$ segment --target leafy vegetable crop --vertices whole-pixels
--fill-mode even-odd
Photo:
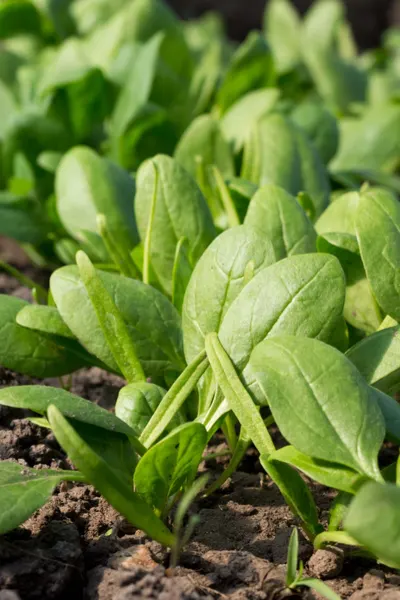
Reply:
[[[302,22],[288,0],[270,0],[263,32],[252,32],[238,48],[226,39],[218,15],[183,24],[161,0],[78,0],[56,9],[51,1],[5,0],[0,7],[0,99],[0,233],[18,241],[36,264],[53,270],[47,291],[5,263],[0,266],[32,288],[35,304],[0,295],[0,365],[35,378],[58,377],[95,365],[125,378],[113,415],[64,389],[34,385],[0,389],[0,404],[32,411],[34,421],[51,429],[77,471],[31,470],[11,462],[0,462],[0,534],[16,527],[47,500],[62,480],[92,483],[127,520],[178,554],[193,526],[182,527],[187,509],[196,494],[210,495],[235,471],[251,443],[258,450],[263,468],[279,490],[316,548],[336,542],[400,569],[400,461],[382,468],[381,453],[386,442],[400,444],[400,188],[400,44],[395,32],[387,32],[382,49],[358,56],[340,0],[318,0]],[[231,459],[224,473],[207,487],[196,475],[208,443],[218,429],[225,435]],[[327,529],[322,526],[308,479],[337,490]],[[297,571],[297,535],[293,533],[288,560],[288,588],[305,585],[332,596],[316,581],[304,579]],[[278,429],[286,444],[277,448],[270,428]],[[174,526],[171,511],[178,504]]]

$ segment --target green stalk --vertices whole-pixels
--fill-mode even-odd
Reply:
[[[234,227],[240,225],[240,220],[237,213],[236,208],[233,201],[228,188],[224,180],[220,171],[214,164],[211,168],[212,174],[215,180],[220,196],[223,205],[227,216],[229,227]]]
[[[152,232],[156,206],[158,190],[158,185],[159,173],[156,165],[153,163],[155,174],[154,187],[152,200],[150,210],[149,220],[147,225],[146,236],[144,242],[143,270],[143,283],[150,284],[150,256],[151,244]]]
[[[97,224],[99,233],[110,256],[120,273],[127,277],[138,279],[140,274],[132,259],[129,249],[118,243],[117,238],[112,233],[107,223],[106,215],[100,213],[97,217]]]
[[[235,368],[225,350],[220,342],[217,333],[211,333],[206,336],[205,343],[207,355],[218,384],[231,409],[243,427],[249,432],[251,432],[251,439],[261,455],[268,455],[275,451],[275,447],[261,416],[251,397],[245,389],[236,372]]]
[[[47,304],[47,300],[48,294],[47,290],[39,284],[35,282],[17,269],[13,267],[4,261],[0,260],[0,268],[16,279],[20,283],[24,286],[34,291],[35,290],[37,301],[43,304]]]
[[[146,377],[140,362],[137,356],[135,347],[125,323],[111,296],[108,292],[87,255],[83,251],[78,251],[76,259],[80,275],[98,319],[99,324],[102,330],[108,345],[121,372],[128,382],[145,381]]]
[[[199,380],[209,366],[205,351],[202,351],[186,368],[173,384],[164,397],[147,425],[141,435],[140,442],[147,447],[151,447],[163,432],[190,394],[195,388]]]

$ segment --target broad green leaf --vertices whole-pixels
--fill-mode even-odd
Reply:
[[[0,366],[34,377],[40,378],[61,376],[75,371],[88,364],[86,359],[63,345],[62,339],[58,339],[18,325],[16,320],[19,312],[29,304],[23,300],[12,296],[0,295],[0,326],[2,342],[0,348]]]
[[[19,153],[24,156],[37,175],[44,175],[40,171],[37,165],[37,158],[44,150],[49,151],[64,152],[70,147],[71,137],[65,126],[59,121],[49,116],[45,116],[36,108],[31,107],[20,112],[10,122],[4,134],[3,159],[3,167],[7,177],[11,177],[13,174],[14,157]]]
[[[337,151],[339,142],[339,129],[337,121],[333,114],[326,109],[323,104],[312,101],[306,101],[296,106],[291,115],[291,119],[304,131],[319,153],[324,164],[328,164],[330,160],[334,157]],[[275,3],[280,3],[280,0],[275,0]]]
[[[398,141],[400,137],[400,107],[394,103],[383,106],[373,107],[364,112],[361,118],[351,117],[341,120],[340,125],[340,140],[338,152],[330,165],[332,173],[343,171],[363,169],[371,169],[377,171],[387,171],[392,164],[394,160],[398,160],[399,150]]]
[[[175,151],[175,159],[196,179],[198,167],[198,160],[201,159],[205,169],[212,165],[216,166],[225,178],[229,178],[234,176],[234,166],[232,153],[229,145],[223,136],[218,121],[210,115],[202,115],[193,121],[182,136]],[[203,189],[203,193],[207,196],[207,189]]]
[[[260,403],[265,403],[265,397],[261,394],[248,361],[255,346],[268,337],[286,334],[314,338],[329,342],[342,322],[342,317],[345,289],[343,272],[337,259],[328,255],[314,254],[290,256],[260,271],[249,283],[232,303],[226,313],[219,331],[219,337],[225,349],[237,368],[242,373],[247,385]]]
[[[321,526],[319,525],[317,508],[312,494],[307,484],[298,472],[290,466],[281,462],[270,460],[270,456],[260,456],[260,461],[264,469],[278,487],[283,497],[295,515],[299,517],[303,522],[303,526],[313,537],[321,530]]]
[[[262,118],[249,135],[245,144],[241,176],[258,185],[273,183],[283,188],[293,195],[301,191],[307,192],[312,200],[316,216],[319,216],[328,204],[330,191],[329,181],[325,167],[315,148],[299,128],[292,123],[284,115],[277,113],[271,113]]]
[[[229,307],[242,290],[250,282],[246,277],[246,270],[251,266],[253,275],[275,262],[275,253],[269,241],[263,236],[245,225],[230,229],[218,236],[205,252],[196,266],[186,291],[183,307],[182,315],[185,355],[188,362],[192,361],[204,347],[204,337],[211,332],[218,332],[225,315]]]
[[[397,198],[389,192],[382,189],[376,188],[362,193],[356,215],[356,222],[357,236],[362,258],[368,279],[377,302],[385,312],[398,321],[400,320],[400,305],[399,301],[400,285],[400,208]]]
[[[56,486],[62,481],[84,481],[83,475],[76,471],[66,471],[47,469],[38,470],[29,468],[15,462],[1,461],[0,466],[0,534],[2,535],[17,527],[27,519],[38,509],[49,500]]]
[[[364,377],[368,383],[384,392],[389,393],[396,390],[400,383],[400,327],[392,327],[372,334],[359,342],[347,351],[346,355],[353,363]]]
[[[344,5],[338,0],[318,0],[309,10],[304,21],[301,46],[305,63],[311,74],[318,92],[330,107],[339,111],[347,111],[351,103],[364,101],[366,96],[367,80],[366,75],[358,66],[356,62],[341,54],[338,42],[338,34],[343,24],[344,18]]]
[[[371,393],[375,400],[379,406],[385,422],[387,437],[399,445],[400,443],[400,406],[397,400],[377,389],[371,387]]]
[[[168,299],[154,288],[139,281],[119,275],[99,271],[99,276],[122,316],[131,335],[138,356],[147,375],[155,377],[162,375],[168,370],[181,371],[185,365],[182,348],[182,335],[179,315]],[[54,300],[62,318],[72,332],[87,350],[96,356],[112,370],[118,371],[118,367],[106,341],[94,309],[76,267],[68,266],[55,271],[51,277],[50,286]]]
[[[300,17],[295,8],[288,0],[270,0],[266,6],[264,17],[264,29],[266,37],[272,49],[278,73],[286,73],[296,67],[299,63],[301,55],[301,29],[302,25]]]
[[[9,192],[0,192],[0,234],[17,240],[23,243],[38,244],[44,240],[49,232],[50,226],[45,212],[42,205],[34,198],[27,196],[17,196]]]
[[[4,40],[15,36],[27,34],[36,35],[40,35],[42,31],[42,27],[40,15],[34,4],[27,0],[3,0],[0,5],[0,39]]]
[[[297,148],[297,142],[294,128],[282,114],[273,113],[263,117],[251,132],[246,141],[244,152],[241,177],[258,185],[264,185],[268,183],[272,183],[284,188],[291,194],[295,195],[302,189],[301,161]]]
[[[253,228],[265,235],[266,239],[272,243],[277,261],[291,255],[315,252],[316,234],[312,225],[307,216],[295,198],[281,188],[272,184],[268,184],[259,189],[251,199],[244,223],[249,227]]]
[[[134,482],[136,491],[157,511],[161,513],[167,508],[168,499],[172,497],[181,489],[192,482],[196,475],[208,437],[204,426],[198,423],[189,423],[177,428],[165,438],[149,449],[141,459],[135,471]]]
[[[123,434],[132,439],[134,435],[134,431],[125,423],[118,418],[113,414],[94,403],[77,396],[63,389],[44,386],[33,385],[31,386],[23,386],[4,388],[0,390],[0,404],[14,408],[27,409],[45,416],[50,405],[54,405],[66,417],[73,419],[77,421],[113,432]]]
[[[340,233],[349,234],[355,236],[356,234],[355,223],[355,218],[360,196],[357,192],[350,192],[340,196],[330,204],[318,219],[315,224],[315,228],[318,234],[322,235],[326,233]]]
[[[64,156],[57,170],[56,177],[56,183],[57,209],[61,220],[68,233],[78,241],[82,241],[82,231],[87,231],[97,235],[97,216],[104,213],[107,217],[107,221],[113,234],[124,247],[131,249],[137,244],[138,240],[132,205],[134,194],[134,183],[129,174],[119,167],[96,154],[93,150],[85,147],[75,147]]]
[[[272,55],[269,46],[263,37],[260,32],[252,31],[235,53],[224,77],[217,95],[216,102],[221,113],[225,113],[233,104],[248,92],[259,89],[272,86],[274,82],[275,76]]]
[[[175,258],[176,245],[181,238],[185,237],[187,241],[190,262],[193,267],[216,235],[210,212],[202,195],[196,183],[183,167],[175,160],[163,155],[158,155],[153,159],[145,162],[140,168],[137,175],[137,191],[135,201],[135,211],[139,232],[143,241],[146,237],[150,220],[152,216],[152,231],[150,253],[151,263],[156,275],[162,286],[169,295],[172,291],[172,275]],[[157,177],[158,179],[157,194],[155,200],[154,214],[151,215],[152,203]]]
[[[187,170],[197,182],[209,204],[214,220],[218,224],[224,225],[223,207],[219,198],[211,168],[213,166],[217,167],[224,178],[234,177],[234,167],[233,156],[230,146],[227,141],[222,135],[218,121],[210,115],[202,115],[193,121],[182,136],[175,150],[175,160]]]
[[[62,319],[59,312],[55,307],[40,305],[35,305],[27,304],[17,315],[16,322],[23,327],[37,331],[68,338],[75,339],[75,337]]]
[[[342,465],[314,458],[296,450],[293,446],[285,446],[271,454],[269,460],[288,464],[301,471],[309,477],[321,484],[336,490],[341,490],[353,494],[357,492],[364,480],[357,472]]]
[[[221,130],[227,141],[231,143],[235,153],[240,152],[244,145],[249,132],[253,129],[261,118],[266,114],[273,110],[279,98],[280,90],[273,88],[267,88],[253,91],[248,93],[236,101],[225,113],[222,117],[220,122]]]
[[[114,143],[118,143],[118,138],[124,135],[134,118],[138,116],[150,99],[151,91],[156,73],[157,63],[163,38],[162,34],[158,33],[142,46],[136,49],[123,86],[116,103],[111,119],[111,134],[115,139]]]
[[[48,418],[53,431],[58,441],[67,453],[71,460],[82,472],[89,482],[93,484],[107,500],[135,526],[145,531],[154,539],[170,547],[174,542],[174,537],[162,522],[154,514],[149,505],[145,503],[137,493],[133,492],[131,487],[126,480],[122,477],[84,441],[58,409],[53,404],[48,407]]]
[[[399,512],[400,494],[400,488],[388,483],[384,484],[368,482],[360,491],[350,506],[344,522],[345,530],[363,546],[388,565],[400,569],[400,516]]]
[[[165,395],[167,391],[155,384],[144,382],[138,382],[123,387],[119,393],[115,408],[115,413],[117,417],[126,423],[134,430],[136,435],[140,436]],[[167,427],[167,432],[181,423],[178,417],[172,420],[170,427]]]
[[[337,350],[317,340],[287,336],[267,340],[257,346],[251,357],[251,365],[255,376],[282,434],[296,449],[309,456],[343,465],[374,479],[381,479],[377,462],[377,457],[385,435],[385,426],[381,411],[367,384],[352,363]]]

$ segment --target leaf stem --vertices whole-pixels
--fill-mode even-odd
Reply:
[[[158,169],[155,163],[153,161],[154,175],[154,187],[151,205],[150,209],[149,220],[147,225],[146,236],[144,242],[143,270],[143,283],[150,284],[150,260],[151,242],[153,226],[154,219],[157,200],[158,189],[159,175]]]

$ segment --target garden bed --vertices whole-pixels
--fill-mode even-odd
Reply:
[[[183,551],[178,568],[172,573],[169,568],[169,554],[159,543],[152,541],[122,518],[92,487],[83,484],[63,483],[56,490],[50,502],[32,516],[22,527],[0,539],[0,600],[66,600],[71,598],[93,600],[205,600],[229,598],[235,600],[264,600],[283,597],[288,593],[284,584],[289,537],[294,526],[298,525],[275,485],[268,479],[260,465],[255,450],[251,449],[232,478],[214,496],[197,501],[190,510],[201,518],[190,542]],[[306,572],[325,580],[343,599],[351,597],[355,600],[400,600],[400,574],[363,559],[344,559],[340,552],[319,551],[313,555],[312,546],[302,535],[299,556],[306,564]],[[0,459],[16,460],[22,465],[41,469],[52,468],[71,469],[71,464],[51,433],[21,417],[21,411],[0,406]],[[111,411],[124,380],[97,368],[80,370],[73,376],[71,391]],[[335,492],[315,484],[311,484],[321,517],[325,522]],[[0,279],[1,292],[28,299],[31,292],[4,273]],[[30,384],[32,379],[0,368],[0,387]],[[209,470],[213,477],[227,465],[227,458],[220,457],[202,463],[201,471]],[[216,438],[206,453],[222,453],[227,447]],[[24,265],[23,272],[45,281],[47,275]],[[59,386],[58,380],[50,379],[34,383]],[[10,254],[10,245],[3,242],[3,257]],[[318,597],[315,592],[303,591],[302,598]],[[387,458],[395,459],[395,451],[387,448]],[[17,263],[20,268],[24,264],[22,255]],[[6,590],[12,590],[16,595],[4,595]]]

